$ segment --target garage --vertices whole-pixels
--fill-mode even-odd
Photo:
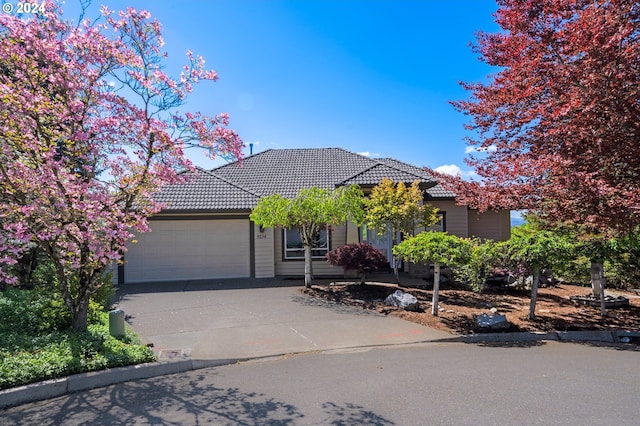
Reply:
[[[248,219],[210,219],[196,220],[192,218],[188,220],[150,220],[151,232],[139,234],[125,253],[124,279],[125,283],[141,282],[225,278],[250,277],[250,227]]]

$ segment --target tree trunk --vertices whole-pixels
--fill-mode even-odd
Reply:
[[[396,284],[400,284],[398,266],[398,261],[395,256],[392,256],[392,260],[394,276],[395,278]]]
[[[594,297],[599,299],[601,303],[601,314],[603,317],[606,316],[606,307],[604,290],[605,286],[604,269],[602,263],[592,262],[590,270],[592,289],[592,293]]]
[[[311,286],[311,282],[313,278],[312,261],[312,247],[305,245],[304,248],[304,256],[305,260],[304,269],[304,279],[305,287],[310,288]]]
[[[600,278],[601,274],[600,271],[602,267],[602,264],[594,262],[591,263],[590,271],[592,291],[592,295],[596,298],[600,298],[601,290],[601,285]]]
[[[437,316],[439,315],[438,303],[439,293],[440,271],[440,265],[437,261],[434,264],[434,282],[433,286],[432,307],[432,315]]]
[[[88,319],[89,299],[85,300],[78,300],[76,305],[72,311],[72,331],[86,331],[88,326]]]
[[[606,317],[606,309],[605,294],[604,290],[605,288],[605,284],[604,269],[602,264],[600,264],[600,295],[601,309],[601,313],[602,317]]]
[[[394,256],[392,252],[392,261],[391,259],[396,284],[400,284],[398,266],[398,260],[395,255]],[[391,248],[393,251],[393,247],[397,244],[397,240],[396,236],[397,232],[394,227],[392,234],[392,244]]]
[[[529,320],[535,320],[536,316],[535,315],[535,308],[536,306],[538,289],[540,277],[540,269],[536,267],[533,272],[533,279],[531,289],[531,298],[528,317]]]

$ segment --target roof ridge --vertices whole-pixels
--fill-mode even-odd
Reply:
[[[360,154],[354,153],[355,155],[359,155],[370,160],[375,163],[369,167],[345,179],[338,184],[341,185],[348,181],[354,179],[358,176],[362,175],[376,167],[381,166],[387,167],[397,171],[411,175],[421,180],[424,180],[424,177],[417,174],[411,171],[401,169],[392,165],[383,162],[376,159],[372,159],[368,157],[364,156]],[[412,167],[416,167],[398,160],[388,157],[388,159],[399,162],[408,166]],[[435,179],[431,182],[437,182]],[[429,175],[430,179],[433,177]]]
[[[419,167],[395,158],[389,157],[383,157],[378,160],[388,160],[405,165],[412,169],[418,169],[422,172],[426,174],[431,178],[432,178],[434,182],[438,182],[437,181],[434,176],[430,173],[423,167]],[[379,161],[381,163],[396,170],[397,170],[420,177],[415,173],[410,171],[402,170],[390,164]]]
[[[237,183],[230,180],[216,173],[211,170],[202,169],[203,172],[216,178],[241,190],[251,195],[255,196],[259,198],[261,195],[249,189],[242,186]]]
[[[255,157],[274,150],[273,148],[269,148],[269,149],[264,150],[242,158],[243,159],[237,159],[231,162],[226,163],[208,170],[206,169],[202,169],[209,172],[210,172],[230,166],[240,162],[240,163],[247,160],[247,159]]]
[[[344,184],[348,181],[356,177],[361,175],[370,170],[378,165],[383,164],[376,160],[361,154],[350,151],[343,148],[338,147],[335,149],[339,149],[348,153],[361,157],[374,163],[362,170],[348,177],[337,184],[336,186],[340,186]]]

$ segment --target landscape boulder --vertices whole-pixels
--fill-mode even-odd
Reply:
[[[388,306],[396,306],[408,311],[418,311],[418,301],[416,297],[410,294],[404,292],[400,290],[396,290],[395,292],[391,294],[385,299],[384,304]]]
[[[495,331],[506,330],[510,328],[511,324],[507,321],[506,316],[498,314],[489,315],[487,314],[482,314],[477,317],[477,324],[479,328],[485,331]]]

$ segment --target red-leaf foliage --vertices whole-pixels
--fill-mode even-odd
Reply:
[[[364,242],[362,243],[348,244],[334,249],[329,252],[326,257],[328,262],[332,265],[342,267],[345,272],[352,270],[356,270],[363,274],[366,271],[372,271],[388,265],[388,261],[383,253],[368,243]]]
[[[484,154],[467,159],[483,181],[470,183],[457,179],[443,179],[443,185],[457,192],[461,203],[483,210],[494,208],[533,209],[552,221],[567,221],[587,225],[604,232],[625,232],[640,224],[640,6],[636,0],[500,0],[495,19],[503,31],[490,34],[480,32],[475,49],[486,63],[500,68],[487,84],[462,84],[471,94],[471,99],[452,103],[457,109],[471,116],[472,120],[468,127],[477,137],[468,141]]]

